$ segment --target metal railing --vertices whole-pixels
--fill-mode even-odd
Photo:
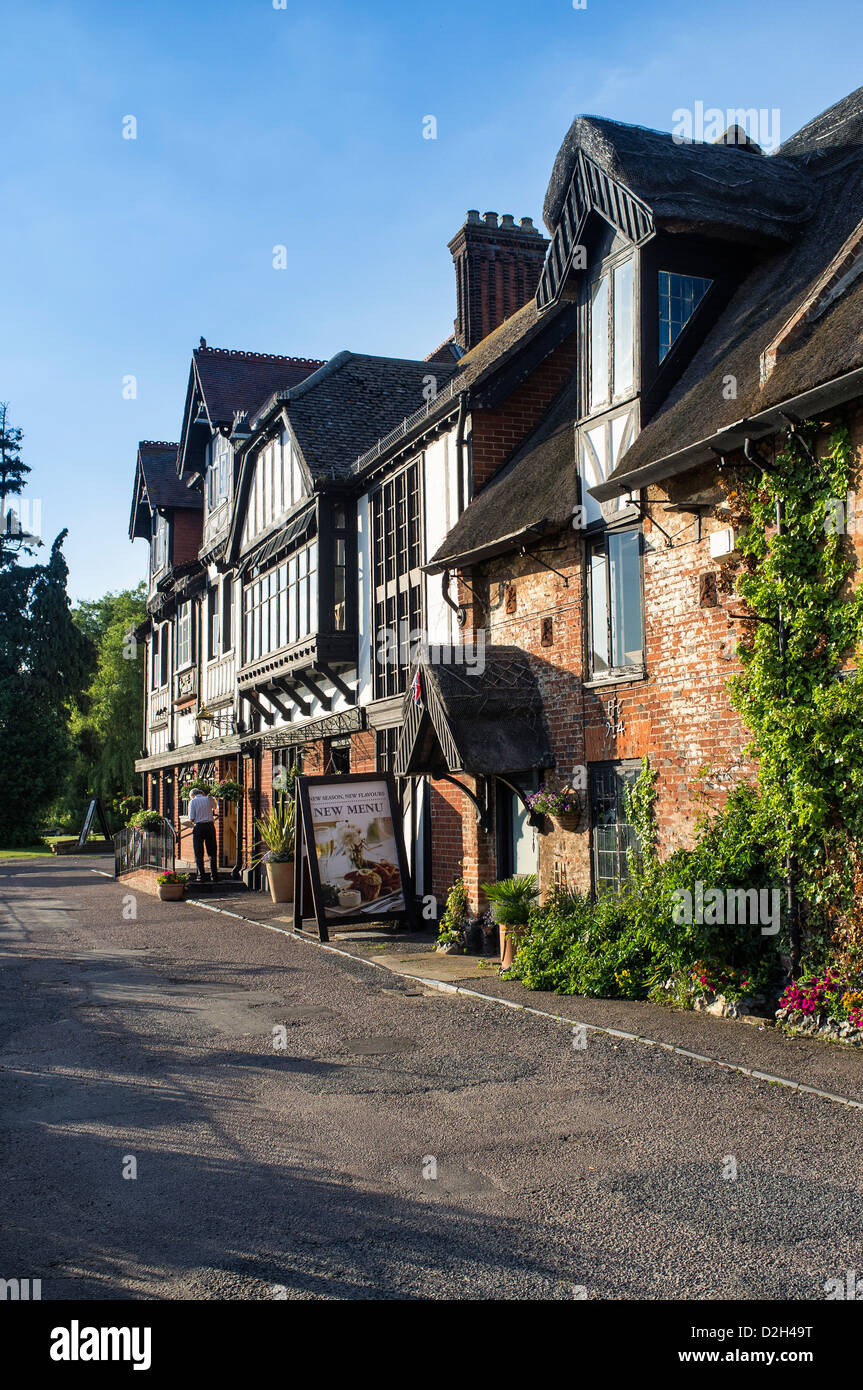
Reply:
[[[464,384],[460,373],[456,373],[441,390],[416,411],[407,417],[394,429],[377,441],[375,445],[356,459],[352,466],[352,472],[358,472],[381,456],[389,448],[410,433],[412,429],[426,418],[441,404],[453,398],[463,389]],[[434,363],[429,363],[429,373],[433,376]]]
[[[129,825],[114,836],[114,878],[137,869],[154,869],[162,871],[173,871],[175,864],[176,833],[168,821],[162,816],[160,825],[152,829],[144,829]]]

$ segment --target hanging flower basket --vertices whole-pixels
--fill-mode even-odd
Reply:
[[[527,795],[525,800],[533,813],[546,815],[554,819],[561,829],[573,831],[577,829],[581,819],[583,807],[582,793],[567,786],[558,791],[553,791],[542,785],[538,791]]]

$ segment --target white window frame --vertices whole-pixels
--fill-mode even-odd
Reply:
[[[177,671],[182,670],[192,665],[193,661],[192,626],[192,605],[190,601],[179,606],[177,621]]]

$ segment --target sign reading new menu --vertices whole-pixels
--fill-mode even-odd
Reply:
[[[369,925],[380,922],[395,925],[413,918],[413,903],[404,846],[402,820],[393,777],[379,774],[349,774],[326,777],[296,777],[298,804],[294,907],[295,927],[299,927],[306,914],[308,892],[321,940],[329,940],[329,928],[358,923]]]

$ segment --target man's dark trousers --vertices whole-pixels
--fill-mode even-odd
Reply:
[[[217,839],[214,821],[197,822],[193,829],[193,845],[199,881],[205,881],[205,848],[209,855],[213,882],[217,877]]]

